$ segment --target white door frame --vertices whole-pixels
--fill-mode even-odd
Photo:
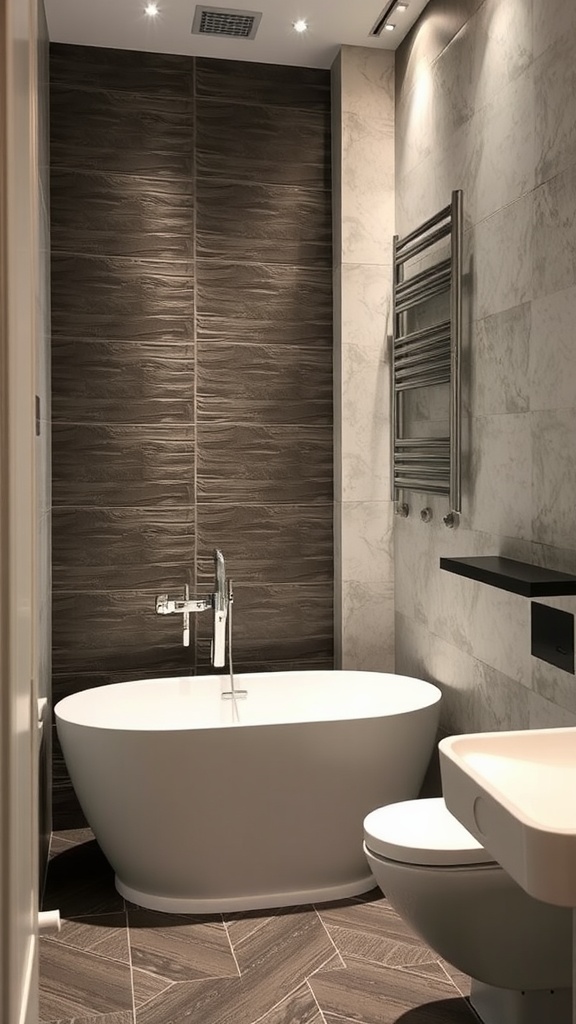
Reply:
[[[0,0],[0,1020],[5,1024],[37,1024],[37,1000],[38,828],[37,763],[38,734],[34,672],[35,616],[33,575],[35,540],[34,444],[35,332],[37,220],[36,85],[36,13],[34,0]]]

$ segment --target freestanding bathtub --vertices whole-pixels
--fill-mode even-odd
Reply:
[[[358,894],[374,886],[362,849],[363,819],[369,811],[383,804],[417,797],[434,746],[441,690],[422,680],[398,675],[352,671],[298,671],[236,675],[235,686],[247,690],[247,698],[223,699],[221,692],[229,689],[228,675],[140,680],[86,690],[64,698],[55,707],[58,734],[75,791],[102,850],[115,871],[117,890],[131,901],[148,908],[179,913],[210,913],[284,906],[337,899]]]

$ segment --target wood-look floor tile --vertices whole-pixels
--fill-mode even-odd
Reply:
[[[126,913],[115,914],[92,915],[85,917],[64,920],[60,932],[52,936],[46,937],[46,941],[61,944],[77,949],[93,952],[100,956],[115,960],[125,964],[130,962],[126,921]]]
[[[248,936],[269,922],[274,915],[265,910],[254,910],[256,911],[236,912],[223,915],[232,947],[234,948]]]
[[[117,1013],[92,1015],[88,1017],[84,1016],[80,1018],[76,1016],[72,1019],[50,1022],[50,1024],[133,1024],[134,1020],[134,1016],[132,1010],[128,1011],[121,1011]]]
[[[299,908],[279,913],[260,929],[248,936],[235,950],[238,963],[242,976],[260,980],[261,984],[284,994],[292,990],[294,986],[330,959],[334,953],[334,948],[315,912],[311,909]]]
[[[125,903],[114,887],[114,872],[94,840],[62,852],[50,861],[43,903],[44,910],[59,909],[63,918],[79,917],[117,912],[123,910]]]
[[[326,1021],[334,1022],[341,1018],[365,1024],[423,1024],[472,1024],[471,1012],[465,1000],[454,995],[454,988],[439,969],[437,974],[421,977],[411,972],[353,961],[346,970],[315,974],[309,983]]]
[[[132,990],[130,970],[127,966],[94,954],[43,939],[40,943],[40,981],[39,985],[40,1007],[39,1020],[43,1022],[115,1012],[132,1009]]]
[[[152,974],[158,974],[168,980],[180,982],[198,979],[237,976],[238,972],[225,927],[223,923],[204,923],[200,917],[190,922],[184,917],[128,908],[130,946],[133,966]]]
[[[50,842],[49,859],[53,858],[66,850],[70,850],[74,844],[67,841],[56,836],[52,835]]]
[[[318,1005],[308,985],[304,983],[286,998],[279,1003],[263,1016],[258,1019],[258,1024],[321,1024],[321,1018]]]
[[[399,916],[383,901],[375,904],[343,901],[340,905],[331,905],[325,909],[319,904],[318,912],[338,950],[346,962],[350,958],[367,960],[392,967],[437,961],[437,955],[430,950]]]
[[[74,828],[54,830],[52,834],[52,838],[66,841],[67,843],[75,845],[80,845],[87,842],[93,841],[95,837],[93,831],[88,827],[83,828]]]
[[[452,982],[461,994],[466,997],[470,996],[471,978],[443,959],[439,959],[439,963]]]
[[[152,974],[135,968],[132,969],[132,977],[135,1007],[140,1007],[172,986],[175,983],[167,979],[163,978],[156,974]]]

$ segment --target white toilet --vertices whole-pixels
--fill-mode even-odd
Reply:
[[[484,1024],[572,1024],[572,910],[540,902],[527,894],[452,815],[441,797],[391,804],[372,811],[364,820],[364,850],[372,873],[389,902],[433,950],[472,979],[471,1002]]]

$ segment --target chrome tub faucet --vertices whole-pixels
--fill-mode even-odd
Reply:
[[[228,613],[232,590],[227,587],[224,556],[218,548],[213,550],[214,565],[214,592],[206,596],[190,598],[188,585],[185,585],[183,597],[172,597],[167,594],[161,594],[156,597],[155,608],[157,614],[183,614],[183,645],[190,646],[190,614],[213,609],[213,635],[211,647],[211,660],[213,667],[219,668],[225,666],[226,650],[226,629]]]

